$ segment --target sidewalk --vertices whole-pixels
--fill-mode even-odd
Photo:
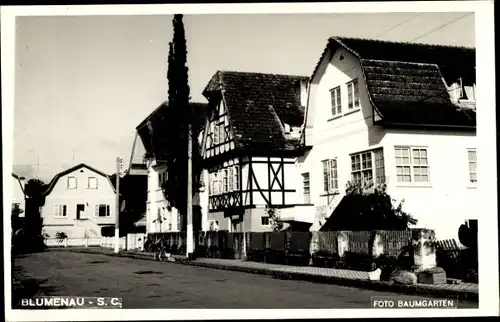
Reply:
[[[193,261],[188,261],[185,257],[177,256],[173,256],[175,261],[165,263],[173,263],[217,269],[237,271],[256,274],[267,275],[279,278],[286,279],[302,280],[327,284],[331,284],[370,289],[381,291],[388,291],[406,294],[415,294],[438,297],[454,297],[463,300],[478,302],[479,293],[477,284],[470,283],[450,284],[430,285],[424,284],[408,285],[392,284],[388,282],[374,281],[369,281],[367,272],[342,269],[338,269],[306,266],[305,267],[263,263],[240,260],[204,258],[198,258]],[[117,256],[148,260],[153,260],[153,254],[144,252],[132,251],[121,251],[118,255],[114,254],[112,249],[96,247],[90,248],[66,248],[65,250],[83,253],[102,254],[112,256]]]

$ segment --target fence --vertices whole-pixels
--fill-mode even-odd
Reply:
[[[67,238],[63,239],[51,238],[45,238],[44,240],[44,244],[48,247],[84,247],[97,246],[101,245],[101,238]]]
[[[104,248],[114,248],[115,244],[115,237],[101,237],[100,240],[100,246]],[[126,249],[126,246],[127,242],[126,237],[121,237],[119,240],[119,249]]]
[[[236,259],[245,258],[251,261],[300,265],[309,265],[311,261],[316,265],[336,266],[341,258],[351,258],[354,262],[359,261],[360,256],[364,258],[371,264],[373,257],[384,255],[395,257],[399,255],[403,247],[409,245],[412,236],[410,230],[405,231],[380,231],[340,232],[336,231],[330,232],[253,232],[243,233],[239,232],[233,233],[218,231],[201,232],[195,236],[195,252],[197,257]],[[181,255],[185,254],[186,236],[185,232],[148,234],[146,251],[153,251],[162,245],[168,253]],[[355,265],[350,262],[348,266]]]
[[[127,234],[127,238],[126,245],[127,250],[144,250],[144,243],[146,238],[146,234],[139,233],[137,234]]]

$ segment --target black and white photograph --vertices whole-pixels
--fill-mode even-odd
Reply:
[[[496,117],[493,36],[493,1],[417,2],[147,5],[2,7],[2,119],[4,227],[5,309],[7,321],[162,319],[467,316],[498,315],[498,223],[496,175]]]

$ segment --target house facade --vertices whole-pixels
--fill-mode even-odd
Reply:
[[[146,213],[145,219],[143,223],[146,227],[146,232],[151,233],[183,231],[186,220],[175,207],[171,207],[169,203],[166,199],[161,185],[168,179],[168,171],[165,160],[157,159],[162,147],[158,140],[158,135],[163,135],[162,128],[166,125],[161,120],[161,114],[166,112],[168,108],[167,103],[163,103],[136,127],[137,134],[140,139],[140,151],[145,151],[141,156],[144,161],[147,178],[147,190]],[[196,228],[203,230],[207,230],[207,220],[208,204],[207,193],[204,188],[194,192],[193,200],[194,210],[193,216]],[[197,117],[194,128],[198,132],[194,135],[201,140],[200,128],[205,124],[205,110],[206,104],[198,103],[190,103],[196,113]],[[202,178],[201,182],[206,182],[206,171],[201,174]],[[136,160],[139,154],[134,152]]]
[[[43,220],[43,232],[47,237],[54,238],[59,231],[64,233],[70,238],[101,237],[103,228],[114,227],[116,214],[115,207],[115,200],[116,192],[108,175],[88,165],[82,163],[57,174],[50,183],[45,195],[45,203],[41,210],[41,216]]]
[[[15,210],[19,217],[24,217],[26,209],[26,198],[24,190],[25,181],[24,177],[20,177],[13,173],[12,174],[11,184],[12,186],[12,210]]]
[[[208,178],[208,212],[209,230],[225,230],[233,232],[251,231],[255,232],[272,230],[270,219],[265,207],[274,208],[283,213],[289,211],[297,204],[295,188],[297,184],[294,179],[295,158],[299,153],[299,130],[304,118],[304,110],[307,93],[307,77],[226,71],[217,71],[209,82],[203,92],[208,101],[207,114],[207,122],[202,141],[203,166],[206,170]],[[290,224],[295,219],[289,217]]]
[[[467,48],[436,46],[345,38],[331,38],[311,78],[309,100],[301,142],[306,148],[305,153],[296,159],[297,177],[302,181],[296,197],[314,205],[303,208],[313,224],[313,229],[317,229],[331,216],[335,216],[335,209],[345,194],[347,182],[368,182],[376,184],[386,184],[388,193],[398,201],[404,200],[403,210],[413,215],[418,221],[416,227],[435,229],[438,239],[454,238],[458,240],[458,227],[468,219],[478,219],[476,128],[475,93],[475,50]]]

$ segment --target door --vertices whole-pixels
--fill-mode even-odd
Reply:
[[[77,220],[80,220],[86,217],[85,214],[85,205],[83,204],[77,204],[76,207],[76,216]]]

